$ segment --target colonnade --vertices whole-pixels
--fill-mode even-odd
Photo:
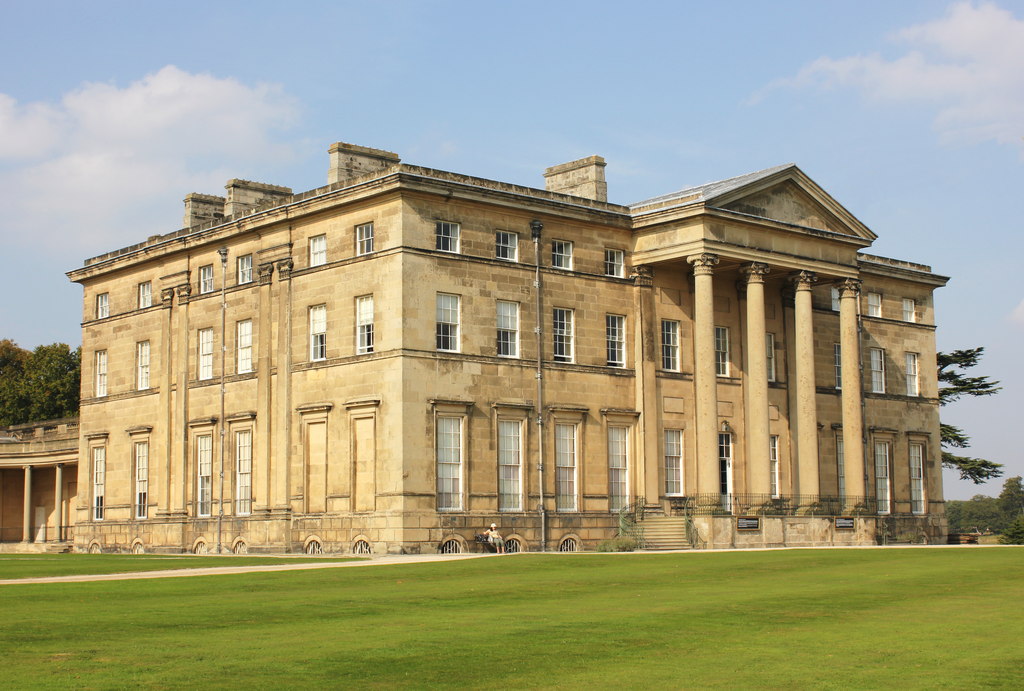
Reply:
[[[694,273],[694,382],[698,493],[716,493],[720,491],[718,384],[715,353],[714,272],[721,259],[711,252],[688,257]],[[746,413],[746,446],[749,493],[766,494],[770,492],[770,447],[764,277],[770,272],[769,264],[750,262],[741,267],[741,275],[745,277],[746,307],[744,406]],[[818,278],[815,272],[801,271],[792,276],[794,290],[794,351],[795,370],[789,380],[795,402],[793,438],[796,458],[793,494],[820,495],[812,290]],[[857,312],[861,281],[849,277],[840,283],[840,333],[842,388],[842,426],[843,430],[846,491],[849,496],[864,496],[864,470],[862,393]]]
[[[23,476],[23,504],[22,527],[22,542],[35,542],[35,533],[34,529],[39,527],[33,522],[33,479],[35,470],[46,467],[54,467],[54,490],[53,501],[55,513],[56,534],[47,538],[52,541],[59,541],[64,539],[64,531],[66,527],[64,504],[64,463],[58,463],[52,466],[35,466],[26,464],[22,466]]]

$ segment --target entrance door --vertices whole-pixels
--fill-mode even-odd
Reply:
[[[34,512],[35,542],[46,542],[46,532],[47,512],[45,506],[36,506]]]
[[[720,491],[723,510],[731,513],[731,496],[733,492],[732,471],[732,441],[731,434],[727,433],[719,433],[719,440]]]

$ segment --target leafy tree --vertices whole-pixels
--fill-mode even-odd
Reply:
[[[72,351],[66,344],[60,343],[39,346],[31,352],[20,348],[8,339],[0,342],[0,425],[19,424],[35,420],[42,420],[73,416],[77,414],[80,394],[80,347]]]
[[[946,503],[947,517],[950,532],[955,533],[981,531],[988,529],[998,533],[1005,524],[1004,515],[1000,509],[997,499],[983,495],[976,495],[967,501],[951,501]]]
[[[987,376],[967,376],[964,371],[977,365],[984,351],[983,347],[970,349],[956,350],[949,353],[937,352],[937,357],[940,407],[958,400],[964,396],[985,396],[992,395],[1000,391],[999,382],[990,380]],[[1002,464],[983,459],[956,455],[944,449],[942,453],[942,463],[944,467],[958,470],[962,479],[968,479],[977,484],[1002,476]],[[940,427],[940,438],[942,446],[949,448],[968,448],[970,438],[958,427],[942,423]]]
[[[1024,515],[1024,488],[1021,476],[1015,476],[1007,479],[1004,483],[1003,489],[998,498],[1000,509],[1010,522],[1017,517]]]

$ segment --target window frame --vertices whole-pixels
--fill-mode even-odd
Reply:
[[[319,234],[308,238],[308,264],[309,268],[326,265],[328,262],[327,234]]]
[[[875,348],[873,347],[868,349],[869,353],[869,368],[871,388],[871,393],[886,394],[885,360],[885,350],[881,348]]]
[[[626,333],[626,319],[624,315],[606,314],[606,366],[625,369],[626,363]]]
[[[840,435],[836,435],[836,453],[837,475],[837,490],[839,498],[845,498],[846,494],[845,461],[845,447],[844,438]]]
[[[435,221],[435,249],[442,252],[457,254],[461,253],[461,224],[456,222],[444,221]]]
[[[243,285],[253,282],[253,257],[251,253],[241,255],[236,258],[236,285]]]
[[[461,295],[438,292],[435,298],[435,349],[439,352],[449,352],[456,353],[461,352],[460,328],[461,324]],[[449,304],[442,304],[443,300]]]
[[[435,428],[436,502],[438,511],[463,511],[463,489],[465,436],[465,415],[438,414],[435,418]],[[442,430],[442,423],[456,425],[454,430]],[[448,440],[456,443],[442,447],[442,442]],[[446,467],[451,475],[445,477],[441,471]],[[447,491],[443,490],[444,482],[449,482]]]
[[[604,248],[604,275],[610,277],[625,278],[625,254],[624,250],[612,248]]]
[[[151,307],[153,303],[152,298],[152,281],[146,281],[138,283],[137,287],[137,309],[145,309]]]
[[[731,368],[730,365],[730,338],[729,327],[721,326],[715,326],[714,337],[716,377],[730,377]]]
[[[195,435],[196,479],[196,489],[195,504],[197,517],[208,517],[212,516],[213,476],[213,433]]]
[[[661,319],[661,367],[663,371],[680,372],[680,344],[679,340],[680,324],[679,320],[671,320]]]
[[[496,353],[498,357],[507,358],[520,358],[520,303],[512,301],[496,300]],[[502,313],[502,305],[511,306],[511,312],[507,314]]]
[[[573,271],[573,249],[574,243],[570,241],[555,239],[551,240],[551,267],[566,270]]]
[[[92,517],[94,521],[100,521],[104,519],[105,509],[105,486],[106,464],[106,447],[101,445],[92,447],[92,471],[91,475],[92,483]]]
[[[842,349],[840,343],[833,343],[833,350],[834,382],[834,388],[838,390],[842,390]]]
[[[109,293],[107,292],[96,294],[95,303],[95,319],[101,319],[108,318],[110,315]]]
[[[515,419],[498,419],[497,432],[498,494],[498,511],[521,512],[523,507],[522,457],[523,439],[523,420]],[[514,426],[514,432],[510,434],[505,431]],[[512,442],[510,447],[507,442]]]
[[[252,342],[253,331],[252,329],[253,321],[252,318],[236,321],[236,352],[235,354],[236,374],[244,374],[253,372],[252,351],[253,347]]]
[[[877,505],[877,514],[882,515],[887,515],[891,513],[892,493],[891,474],[891,466],[892,446],[890,441],[875,440],[874,445],[874,451],[873,455],[874,461],[875,492]],[[884,454],[879,455],[880,450],[884,450]]]
[[[917,323],[917,302],[914,298],[902,298],[902,313],[903,321],[910,323]]]
[[[518,242],[519,234],[515,232],[502,230],[495,230],[495,258],[504,261],[515,262],[519,262],[518,247]],[[504,251],[506,256],[502,256]]]
[[[925,447],[924,443],[917,441],[910,441],[908,448],[908,456],[910,491],[911,513],[917,515],[922,515],[926,513],[926,496],[924,480],[924,473]]]
[[[364,256],[375,252],[375,231],[374,224],[371,220],[370,222],[359,224],[355,226],[355,242],[356,256]]]
[[[772,383],[777,381],[777,373],[775,351],[775,334],[771,332],[766,332],[765,337],[767,376],[767,381]]]
[[[665,428],[663,436],[663,464],[665,476],[665,496],[685,496],[684,462],[684,436],[682,428]],[[675,491],[671,488],[676,485]],[[678,437],[672,440],[671,437]]]
[[[866,296],[867,304],[867,316],[871,317],[882,318],[882,294],[875,292],[868,292]]]
[[[95,397],[106,397],[108,394],[108,351],[104,349],[95,351],[94,358],[94,391]]]
[[[215,288],[214,271],[213,264],[199,266],[199,294],[205,294],[212,293]]]
[[[907,396],[914,397],[921,397],[920,376],[920,356],[917,352],[908,352],[905,352],[905,392]]]
[[[835,312],[839,312],[841,308],[841,292],[838,286],[832,285],[834,286],[830,286],[830,292],[831,310]]]
[[[213,378],[214,362],[213,364],[214,342],[214,331],[212,327],[208,327],[197,330],[197,380],[209,380]]]
[[[553,347],[552,360],[556,362],[571,363],[575,362],[574,343],[574,309],[554,307],[552,311],[552,341]]]
[[[578,458],[579,454],[578,423],[566,422],[556,422],[554,427],[555,467],[555,490],[556,512],[572,513],[578,511],[579,469]],[[560,435],[567,430],[572,432],[566,438]]]
[[[780,498],[779,451],[779,435],[769,435],[769,488],[771,498],[776,499]]]
[[[610,511],[617,512],[629,505],[629,427],[622,425],[607,425],[607,442],[608,498]],[[621,437],[613,440],[613,434]]]
[[[375,307],[373,294],[369,294],[355,297],[355,330],[356,354],[369,354],[375,351]]]
[[[252,428],[235,430],[235,488],[234,495],[235,515],[243,516],[252,515]],[[247,440],[246,444],[242,444],[243,437]]]
[[[148,477],[149,457],[149,444],[147,440],[133,442],[133,472],[135,484],[134,519],[148,519],[148,491],[149,481]]]
[[[326,304],[313,305],[308,308],[309,358],[310,362],[327,360],[327,319]]]
[[[140,391],[151,389],[150,381],[151,351],[150,340],[137,342],[136,347],[136,390]]]

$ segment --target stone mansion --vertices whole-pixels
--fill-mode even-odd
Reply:
[[[626,529],[655,543],[709,546],[872,544],[888,535],[945,539],[932,292],[948,280],[922,265],[863,253],[877,236],[795,165],[784,165],[624,205],[608,203],[603,159],[595,156],[546,169],[543,190],[410,165],[389,152],[339,142],[331,147],[327,186],[305,192],[237,179],[227,182],[225,196],[188,194],[183,229],[91,258],[67,275],[83,288],[82,392],[76,486],[67,513],[81,551],[455,552],[471,549],[474,535],[495,521],[514,550],[583,550]]]

